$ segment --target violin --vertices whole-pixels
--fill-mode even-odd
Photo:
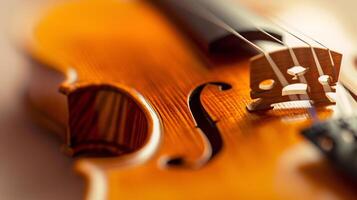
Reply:
[[[75,158],[75,168],[87,181],[86,199],[315,199],[330,196],[343,199],[351,197],[355,192],[350,185],[324,161],[298,164],[302,157],[316,155],[307,150],[301,130],[312,124],[312,113],[322,118],[327,118],[333,113],[334,97],[343,55],[320,44],[316,47],[287,28],[253,14],[234,1],[192,0],[119,1],[109,0],[82,0],[58,3],[45,11],[33,28],[33,36],[26,42],[25,52],[32,65],[32,74],[27,93],[27,101],[37,120],[57,134],[63,141],[63,152]],[[289,46],[284,40],[284,33],[303,43],[298,47]],[[279,47],[279,50],[267,50],[264,45]]]

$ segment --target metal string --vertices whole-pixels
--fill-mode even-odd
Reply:
[[[279,24],[275,23],[277,26],[289,34],[296,38],[310,47],[314,60],[315,63],[318,71],[319,76],[323,76],[324,74],[324,73],[319,60],[316,53],[315,48],[308,42],[299,37],[290,31],[286,28]],[[322,85],[325,92],[325,93],[330,92],[331,92],[331,89],[329,85]],[[333,62],[332,56],[330,58]],[[318,44],[322,44],[320,43],[318,42]],[[331,55],[331,53],[329,54]]]
[[[271,21],[279,27],[286,32],[304,43],[308,45],[311,49],[315,64],[317,68],[320,77],[324,75],[324,73],[314,48],[310,43],[299,37],[290,31],[278,24],[271,20]],[[254,25],[259,31],[265,34],[277,42],[287,47],[290,55],[293,61],[294,65],[298,66],[300,65],[298,60],[292,48],[285,42],[277,38],[261,28],[255,25]],[[275,63],[269,54],[264,51],[264,54],[271,66],[275,74],[278,78],[283,87],[285,86],[280,79],[279,75],[282,75],[280,69],[279,72],[281,73],[276,73],[273,67],[277,67]],[[330,49],[328,48],[320,42],[304,34],[302,34],[314,41],[328,50],[330,61],[333,67],[333,72],[334,70],[334,64]],[[331,92],[331,87],[328,85],[322,85],[323,88],[325,93],[330,92]],[[307,82],[304,76],[302,75],[303,76],[299,76],[300,83],[301,82],[307,84]],[[310,99],[310,98],[307,94],[305,95],[301,95],[299,96],[303,99]],[[297,100],[295,95],[289,95],[290,100]],[[232,28],[223,21],[221,22],[225,24],[232,29]],[[308,91],[310,91],[310,87],[308,85]],[[244,38],[243,36],[238,33],[240,36]],[[214,16],[213,12],[210,14]],[[237,32],[233,29],[233,31]],[[286,80],[284,76],[283,78]],[[255,23],[250,22],[253,24]],[[251,43],[250,41],[248,40]]]
[[[282,73],[274,61],[269,54],[269,53],[257,45],[247,39],[239,33],[236,30],[226,23],[221,19],[213,14],[210,10],[201,5],[197,4],[197,2],[193,1],[192,0],[192,4],[196,4],[195,5],[196,10],[193,10],[192,7],[185,6],[177,4],[187,11],[188,11],[193,14],[197,15],[202,18],[226,30],[237,37],[245,42],[260,52],[265,56],[271,67],[276,76],[283,87],[289,85],[288,81],[287,81]],[[294,101],[293,97],[289,96],[290,99]]]
[[[293,48],[292,48],[285,42],[284,41],[277,38],[271,34],[261,28],[256,26],[257,29],[261,32],[268,36],[277,42],[283,45],[287,48],[295,66],[301,66],[297,58],[295,53],[294,52]],[[304,75],[299,75],[298,77],[301,83],[307,84],[307,80],[305,79]],[[310,99],[309,95],[307,94],[303,95],[300,95],[300,98],[303,99]],[[310,89],[310,87],[308,87],[308,92]]]
[[[222,19],[218,17],[211,11],[207,8],[194,2],[196,10],[194,10],[190,7],[181,5],[179,5],[187,11],[200,17],[226,30],[242,40],[263,54],[267,60],[280,83],[284,87],[289,84],[285,77],[280,70],[272,58],[269,53],[243,36],[233,28],[222,20]],[[276,24],[279,27],[286,32],[309,46],[311,49],[315,63],[317,67],[318,72],[320,76],[324,75],[322,68],[315,51],[314,47],[308,42],[304,40],[285,28],[280,25]],[[275,37],[259,27],[255,26],[258,30],[267,35],[279,43],[282,44],[288,48],[291,57],[293,61],[294,65],[299,66],[299,62],[292,48],[283,41]],[[319,44],[327,49],[329,53],[331,63],[334,67],[334,64],[330,50],[319,42],[311,38],[313,40]],[[325,93],[331,91],[330,86],[323,85]],[[290,100],[297,100],[295,95],[289,95]],[[306,83],[307,82],[305,78],[299,76],[301,82]]]
[[[327,50],[329,55],[330,60],[332,67],[332,68],[334,75],[336,74],[335,71],[335,65],[332,55],[330,48],[329,48],[323,44],[319,41],[304,33],[296,28],[292,26],[289,26],[290,29],[292,29],[305,37],[313,41],[321,46]],[[281,24],[282,22],[283,24],[282,20],[279,20]],[[285,22],[284,24],[286,24]]]

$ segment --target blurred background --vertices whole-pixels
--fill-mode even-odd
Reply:
[[[61,200],[66,199],[71,200],[83,198],[84,188],[84,181],[77,175],[73,172],[72,167],[73,162],[71,158],[67,157],[60,152],[60,147],[61,143],[55,135],[34,125],[24,111],[24,91],[29,69],[25,60],[21,55],[10,29],[14,28],[13,24],[17,17],[21,15],[24,4],[37,3],[41,3],[41,1],[11,0],[0,0],[0,83],[2,90],[0,97],[0,199],[15,200],[27,199],[28,200]]]
[[[14,21],[19,21],[19,16],[23,16],[24,8],[29,4],[47,4],[50,0],[0,0],[0,85],[1,89],[0,102],[0,199],[16,200],[20,199],[35,200],[48,199],[82,199],[85,185],[83,180],[72,171],[73,160],[60,153],[60,141],[52,134],[34,125],[24,111],[23,98],[24,90],[29,71],[28,65],[18,49],[18,45],[12,34],[21,35],[21,29],[14,29]],[[309,1],[297,0],[242,0],[243,4],[258,12],[269,10],[268,14],[275,15],[303,31],[329,45],[332,49],[336,49],[345,55],[345,65],[351,65],[351,60],[354,56],[357,45],[356,39],[357,35],[357,0],[313,0]],[[326,30],[322,35],[321,30]]]

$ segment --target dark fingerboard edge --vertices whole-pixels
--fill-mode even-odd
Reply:
[[[256,26],[256,24],[265,24],[262,28],[278,39],[282,40],[282,36],[278,31],[273,29],[271,25],[261,18],[255,15],[254,15],[238,4],[227,1],[207,1],[179,0],[155,0],[156,4],[180,26],[180,29],[182,27],[185,31],[202,49],[210,54],[217,55],[237,53],[244,54],[251,56],[260,53],[245,42],[237,37],[229,31],[221,27],[202,17],[202,8],[208,11],[224,21],[224,22],[250,41],[254,41],[263,40],[275,42],[272,38],[260,31]],[[229,7],[235,9],[226,9]]]

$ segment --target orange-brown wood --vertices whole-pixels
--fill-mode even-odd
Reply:
[[[68,106],[71,99],[70,95],[80,91],[90,92],[92,88],[113,88],[113,92],[130,100],[138,111],[146,116],[143,125],[147,130],[143,145],[132,145],[130,151],[118,153],[117,157],[103,158],[77,158],[76,167],[88,180],[88,199],[219,199],[314,199],[326,196],[347,199],[356,193],[352,186],[345,180],[327,163],[318,159],[315,152],[302,139],[299,133],[300,129],[311,123],[306,109],[302,108],[270,110],[264,113],[248,113],[246,107],[250,101],[249,58],[241,58],[228,62],[213,62],[200,53],[190,41],[157,9],[150,3],[143,1],[91,0],[93,1],[76,1],[56,6],[47,12],[35,28],[33,40],[28,43],[27,49],[32,58],[39,63],[37,77],[33,79],[29,95],[30,103],[45,116],[50,116],[64,132],[61,134],[67,147],[72,148],[70,139],[75,133],[70,124],[89,116],[73,114],[72,106]],[[207,85],[200,98],[205,110],[216,123],[223,141],[223,148],[210,162],[197,165],[209,147],[201,132],[196,126],[187,102],[189,96],[196,87],[206,82],[223,82],[231,85],[232,89],[222,91],[215,85]],[[164,163],[166,158],[182,156],[189,165],[168,166]],[[332,109],[320,107],[317,111],[322,118],[329,117]],[[109,125],[113,124],[98,120],[98,125]],[[124,126],[134,126],[134,119]],[[106,140],[95,136],[95,140]],[[138,139],[139,144],[144,139]]]

